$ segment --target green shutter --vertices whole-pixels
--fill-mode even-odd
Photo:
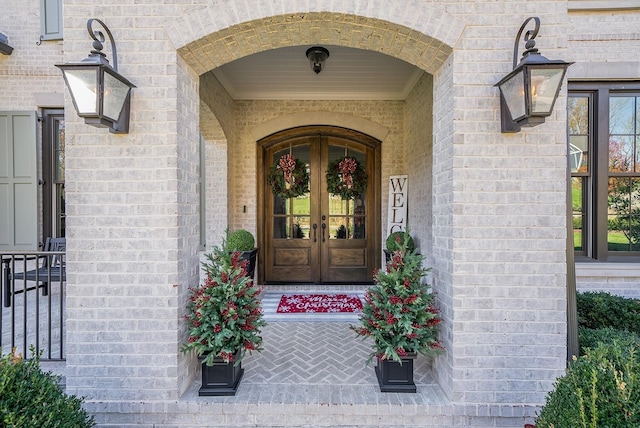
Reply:
[[[0,250],[33,250],[38,248],[38,212],[37,197],[38,193],[36,135],[36,112],[0,112]]]
[[[41,8],[40,12],[41,18],[41,40],[59,40],[63,38],[62,0],[40,0]]]

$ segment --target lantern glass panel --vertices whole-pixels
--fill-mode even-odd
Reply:
[[[524,92],[524,72],[521,70],[499,86],[508,108],[514,121],[526,115]]]
[[[530,68],[531,84],[531,114],[542,115],[549,115],[553,107],[557,93],[561,84],[565,72],[564,68],[557,69],[549,68]]]
[[[104,73],[104,104],[103,115],[117,123],[119,118],[128,93],[130,89],[129,86],[107,72]]]
[[[64,75],[68,85],[79,115],[98,115],[98,89],[97,68],[85,68],[85,69],[74,68],[64,70]]]

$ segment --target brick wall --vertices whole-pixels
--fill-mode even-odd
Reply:
[[[453,299],[453,214],[452,199],[453,187],[453,135],[451,131],[454,111],[454,100],[452,94],[453,70],[453,58],[449,58],[434,77],[433,102],[434,102],[433,139],[432,155],[433,159],[432,197],[433,203],[433,238],[432,257],[433,261],[432,284],[434,291],[438,293],[437,302],[440,308],[443,321],[440,330],[440,339],[448,351],[436,361],[436,375],[442,389],[450,397],[453,392],[453,326],[454,322]]]
[[[222,238],[227,227],[229,214],[228,208],[228,166],[229,160],[227,154],[228,141],[233,141],[234,136],[233,113],[234,108],[232,100],[218,81],[212,74],[208,73],[200,77],[200,95],[201,99],[200,120],[201,132],[205,140],[206,152],[205,178],[206,218],[205,223],[207,248],[221,244]]]
[[[406,173],[410,176],[409,187],[409,214],[408,223],[410,231],[422,253],[427,259],[425,264],[430,265],[433,244],[432,223],[432,209],[433,187],[432,177],[433,171],[433,77],[426,73],[421,78],[405,101],[405,136],[407,151],[410,155],[405,154],[406,164]]]
[[[452,199],[446,207],[451,209],[450,253],[451,273],[452,346],[447,357],[452,363],[452,400],[457,402],[524,403],[541,403],[556,376],[564,374],[566,348],[565,253],[565,160],[564,111],[561,103],[555,107],[556,114],[542,126],[511,135],[499,133],[497,92],[493,85],[512,68],[511,55],[517,30],[526,17],[516,19],[524,5],[518,2],[498,3],[478,3],[473,24],[466,27],[453,58],[453,100],[452,143],[446,147],[451,173]],[[559,2],[548,2],[528,11],[528,16],[539,15],[544,25],[544,38],[538,37],[549,57],[562,57],[565,45],[566,14]]]
[[[133,7],[117,3],[92,6],[74,4],[65,1],[65,61],[75,61],[86,56],[91,44],[86,31],[87,17],[101,17],[109,27],[117,42],[119,71],[137,86],[132,93],[130,134],[113,136],[105,130],[86,126],[75,115],[71,102],[67,98],[67,238],[68,242],[67,351],[66,383],[68,392],[84,396],[89,400],[150,400],[176,399],[189,384],[194,374],[188,370],[196,364],[177,350],[185,334],[181,315],[184,311],[187,286],[196,284],[198,269],[197,179],[198,115],[198,77],[187,64],[170,51],[160,23],[180,9],[166,5],[161,8]]]
[[[188,286],[196,283],[198,272],[197,166],[199,130],[207,141],[207,243],[214,243],[226,225],[256,231],[256,139],[251,130],[263,123],[291,113],[324,111],[364,118],[390,130],[382,145],[382,204],[386,202],[388,175],[409,173],[411,222],[433,265],[433,282],[445,321],[441,335],[448,352],[435,361],[435,376],[452,402],[480,405],[488,403],[541,404],[555,377],[563,373],[565,346],[565,101],[562,95],[546,124],[512,135],[500,135],[498,91],[492,86],[510,70],[514,37],[523,19],[537,14],[543,21],[537,44],[544,56],[582,62],[634,62],[640,11],[566,13],[566,1],[494,1],[312,2],[298,0],[276,3],[229,0],[142,4],[115,0],[106,4],[65,0],[65,41],[35,44],[39,37],[39,19],[22,12],[39,8],[36,0],[4,5],[0,27],[16,49],[11,57],[0,57],[0,109],[37,109],[43,94],[63,93],[62,78],[52,64],[65,61],[84,59],[91,45],[85,28],[88,17],[103,18],[118,41],[119,71],[139,87],[133,90],[131,132],[120,137],[82,124],[66,98],[68,235],[67,390],[96,401],[176,400],[193,379],[195,361],[177,351],[185,331],[180,321]],[[312,42],[375,50],[408,61],[428,73],[405,102],[331,101],[232,101],[206,73],[218,66],[251,53]],[[635,279],[590,273],[584,274],[584,287],[593,288],[605,281],[615,287],[635,288]],[[431,115],[433,122],[420,129],[420,121]]]
[[[64,89],[62,74],[54,65],[63,62],[63,44],[62,40],[44,41],[37,45],[41,34],[40,27],[40,0],[27,0],[19,2],[3,2],[0,18],[0,32],[8,37],[8,44],[14,48],[13,52],[10,56],[0,55],[0,110],[34,110],[40,107],[62,107]]]

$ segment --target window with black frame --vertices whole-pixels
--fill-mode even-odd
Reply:
[[[577,258],[605,261],[637,261],[640,256],[640,82],[610,83],[574,83],[569,85],[568,110],[568,137],[571,178],[574,244]]]

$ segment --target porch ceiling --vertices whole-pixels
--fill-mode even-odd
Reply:
[[[261,100],[269,99],[326,100],[404,100],[424,71],[399,59],[376,52],[339,46],[323,45],[329,50],[330,54],[321,73],[317,75],[313,72],[305,54],[310,45],[274,49],[247,56],[217,68],[212,72],[225,88],[233,99],[240,100],[244,99]]]

